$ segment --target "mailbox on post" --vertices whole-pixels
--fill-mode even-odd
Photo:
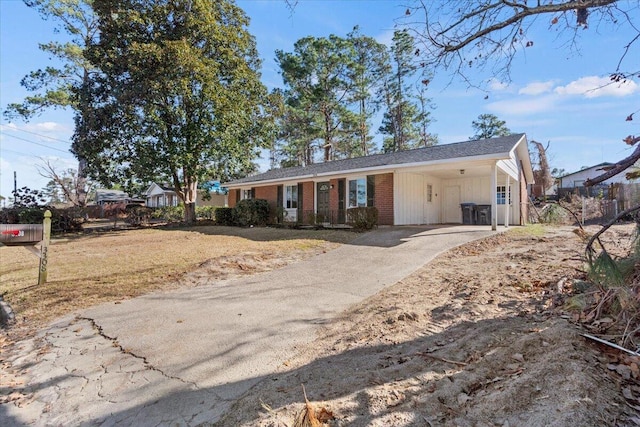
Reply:
[[[0,224],[0,246],[4,245],[9,246],[23,246],[40,258],[40,262],[38,284],[41,285],[45,283],[47,278],[48,248],[50,242],[51,224],[51,213],[48,209],[44,214],[43,224]],[[41,248],[36,248],[37,244]]]
[[[0,243],[8,246],[25,245],[33,245],[42,241],[43,239],[43,232],[44,228],[42,224],[0,224]]]

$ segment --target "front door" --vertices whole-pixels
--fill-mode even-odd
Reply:
[[[330,183],[328,182],[321,182],[317,184],[317,222],[320,223],[326,222],[330,222],[330,212],[329,201]]]
[[[444,223],[462,223],[462,216],[460,204],[461,203],[460,196],[460,186],[444,186],[443,203],[443,217]]]

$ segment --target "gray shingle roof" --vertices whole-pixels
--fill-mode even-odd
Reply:
[[[468,141],[390,153],[381,154],[314,164],[308,166],[274,169],[255,175],[232,181],[224,185],[232,186],[246,183],[255,183],[274,180],[287,179],[309,175],[346,172],[350,171],[377,167],[436,161],[451,159],[509,153],[524,134],[520,133],[502,137],[473,141]]]

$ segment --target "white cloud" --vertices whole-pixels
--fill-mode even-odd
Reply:
[[[517,94],[530,95],[539,95],[550,92],[553,89],[554,83],[553,81],[547,81],[545,82],[534,82],[530,83],[519,90]]]
[[[379,43],[383,44],[389,47],[391,46],[393,41],[394,29],[389,29],[376,36],[375,35],[375,40]]]
[[[609,96],[622,97],[630,95],[640,91],[640,86],[633,81],[629,80],[625,82],[613,82],[607,77],[591,76],[587,76],[574,81],[565,86],[560,86],[556,87],[555,92],[561,95],[582,95],[588,98],[594,98],[604,96]]]
[[[503,91],[508,89],[510,84],[501,82],[495,78],[491,78],[489,82],[489,89],[493,91]]]
[[[40,131],[46,132],[50,132],[65,131],[66,129],[64,126],[58,123],[54,122],[45,122],[41,123],[38,123],[34,124],[34,128]]]
[[[555,106],[555,97],[551,96],[544,96],[536,99],[529,99],[517,98],[489,103],[486,108],[490,111],[499,115],[518,115],[531,114],[551,111]]]

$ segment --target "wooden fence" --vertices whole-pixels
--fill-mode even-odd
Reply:
[[[606,186],[563,188],[558,188],[558,196],[560,200],[575,201],[576,196],[580,197],[582,207],[577,209],[584,220],[596,220],[599,222],[608,221],[614,218],[621,212],[635,206],[640,205],[640,183],[631,183],[629,184],[613,184]]]

